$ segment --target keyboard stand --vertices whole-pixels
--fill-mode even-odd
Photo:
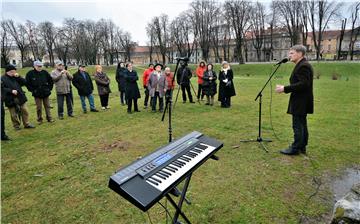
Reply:
[[[192,174],[191,172],[190,175],[187,177],[186,178],[184,186],[182,190],[180,198],[178,204],[174,201],[170,195],[170,193],[166,194],[166,197],[172,205],[176,210],[172,222],[174,224],[179,224],[182,222],[178,221],[179,215],[181,215],[186,222],[186,223],[191,224],[191,223],[181,209],[186,196],[186,194],[190,181]]]

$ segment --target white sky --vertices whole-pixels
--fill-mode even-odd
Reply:
[[[65,18],[73,18],[81,20],[90,19],[96,21],[102,18],[110,19],[122,29],[131,33],[133,40],[137,42],[141,45],[145,45],[148,39],[146,35],[145,27],[152,17],[157,16],[163,13],[168,14],[171,20],[185,10],[189,9],[189,4],[194,0],[0,0],[1,4],[0,10],[2,19],[13,19],[14,21],[24,23],[27,19],[37,23],[47,21],[53,22],[56,26],[60,26]],[[268,4],[272,0],[259,0]],[[225,0],[219,0],[222,2]]]
[[[20,1],[0,0],[2,7],[1,11],[2,19],[12,19],[18,22],[24,22],[30,20],[36,23],[42,22],[46,20],[50,21],[59,26],[65,18],[69,18],[73,17],[77,19],[91,19],[96,21],[102,18],[110,19],[122,29],[131,33],[133,40],[142,45],[146,44],[147,40],[145,28],[152,17],[165,13],[172,19],[183,11],[189,8],[189,5],[192,0],[121,0],[77,0],[73,1],[69,0],[24,0]]]

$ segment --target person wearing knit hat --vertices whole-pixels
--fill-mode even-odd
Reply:
[[[1,96],[2,102],[4,102],[6,107],[8,107],[10,114],[12,123],[15,130],[20,130],[20,121],[21,119],[25,128],[34,128],[34,126],[29,123],[29,116],[28,109],[26,105],[27,99],[25,93],[21,87],[26,85],[26,80],[20,76],[16,72],[16,68],[12,65],[8,65],[5,70],[5,74],[1,78]],[[3,132],[1,138],[3,139]],[[3,128],[3,123],[2,126]]]

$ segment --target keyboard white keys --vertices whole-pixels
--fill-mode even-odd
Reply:
[[[162,192],[166,190],[166,189],[197,164],[201,161],[208,155],[216,149],[215,147],[206,144],[200,143],[203,147],[200,148],[207,147],[204,149],[202,149],[195,147],[195,149],[190,150],[186,153],[150,177],[145,181],[157,189]]]

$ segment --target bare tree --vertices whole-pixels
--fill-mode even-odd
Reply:
[[[354,46],[360,33],[360,28],[355,26],[360,24],[357,24],[359,20],[360,4],[360,2],[357,2],[353,4],[351,8],[353,9],[351,15],[351,28],[350,35],[349,52],[350,60],[353,60]]]
[[[119,35],[121,45],[123,50],[124,50],[125,54],[125,61],[131,61],[131,53],[134,49],[136,45],[136,43],[132,41],[131,34],[128,32],[124,32],[120,37]]]
[[[318,60],[320,59],[321,47],[321,43],[323,35],[324,32],[327,27],[329,22],[333,17],[337,15],[338,10],[342,7],[342,3],[338,3],[334,1],[330,2],[325,0],[311,0],[309,3],[309,13],[310,15],[309,22],[312,29],[313,40],[316,52],[316,59]]]
[[[309,9],[307,1],[302,1],[301,3],[300,1],[301,7],[300,13],[301,19],[301,26],[302,42],[303,46],[307,46],[307,40],[309,31],[308,30],[308,25],[309,13]]]
[[[149,43],[148,41],[149,51],[149,57],[151,63],[153,60],[152,55],[154,50],[155,42],[155,34],[153,25],[151,22],[147,24],[146,29],[147,36],[149,37]]]
[[[261,58],[261,51],[264,43],[265,29],[265,8],[263,4],[259,2],[256,2],[251,13],[250,20],[251,27],[250,25],[250,31],[252,38],[252,42],[253,46],[256,50],[257,58],[258,61],[262,61]]]
[[[198,35],[198,43],[202,51],[203,59],[207,61],[209,57],[209,53],[211,44],[211,31],[212,33],[214,28],[216,19],[215,18],[216,14],[219,12],[219,8],[217,2],[213,0],[194,0],[190,5],[191,9],[190,14],[192,17],[191,19]]]
[[[0,33],[1,41],[1,63],[2,67],[3,67],[8,64],[9,64],[9,55],[11,47],[11,41],[9,35],[10,35],[7,29],[6,25],[4,21],[1,21]]]
[[[25,56],[26,56],[26,52],[28,49],[29,45],[28,40],[26,36],[26,29],[24,25],[20,24],[15,25],[14,21],[12,20],[6,20],[4,21],[8,31],[12,37],[20,52],[21,56],[21,61],[22,65],[24,64]]]
[[[33,59],[35,60],[39,60],[41,58],[40,53],[42,53],[44,51],[40,49],[41,43],[42,41],[38,39],[39,35],[39,31],[35,23],[29,20],[27,20],[25,24],[29,45],[31,51],[33,55]],[[45,49],[43,46],[42,49]]]
[[[244,34],[249,21],[250,11],[251,7],[251,3],[245,0],[227,0],[224,5],[226,13],[229,17],[233,29],[234,29],[236,45],[236,58],[239,62],[241,64],[245,63],[244,62],[243,54],[244,38]]]
[[[300,42],[300,36],[302,29],[301,18],[301,10],[303,10],[302,4],[302,0],[294,0],[290,1],[284,0],[277,0],[273,2],[273,3],[279,13],[280,14],[283,21],[284,25],[287,29],[287,31],[291,40],[291,45],[299,44]]]
[[[155,37],[155,42],[159,49],[162,56],[162,63],[165,64],[166,62],[166,57],[168,54],[168,48],[170,39],[169,30],[169,19],[167,15],[163,14],[162,15],[153,17],[152,22],[152,27]]]
[[[342,20],[341,31],[339,38],[339,42],[337,56],[337,60],[340,60],[341,56],[342,41],[343,41],[345,31],[347,20],[346,18]]]
[[[45,42],[47,51],[49,55],[50,65],[53,66],[54,64],[54,47],[56,32],[56,30],[52,22],[46,21],[44,22],[43,22],[38,25],[39,31],[43,41]]]
[[[190,57],[194,50],[195,45],[195,41],[197,34],[196,30],[193,26],[193,24],[191,21],[191,16],[190,16],[188,11],[186,11],[182,13],[172,21],[170,25],[171,34],[171,41],[176,47],[180,55],[177,56],[184,57]]]

